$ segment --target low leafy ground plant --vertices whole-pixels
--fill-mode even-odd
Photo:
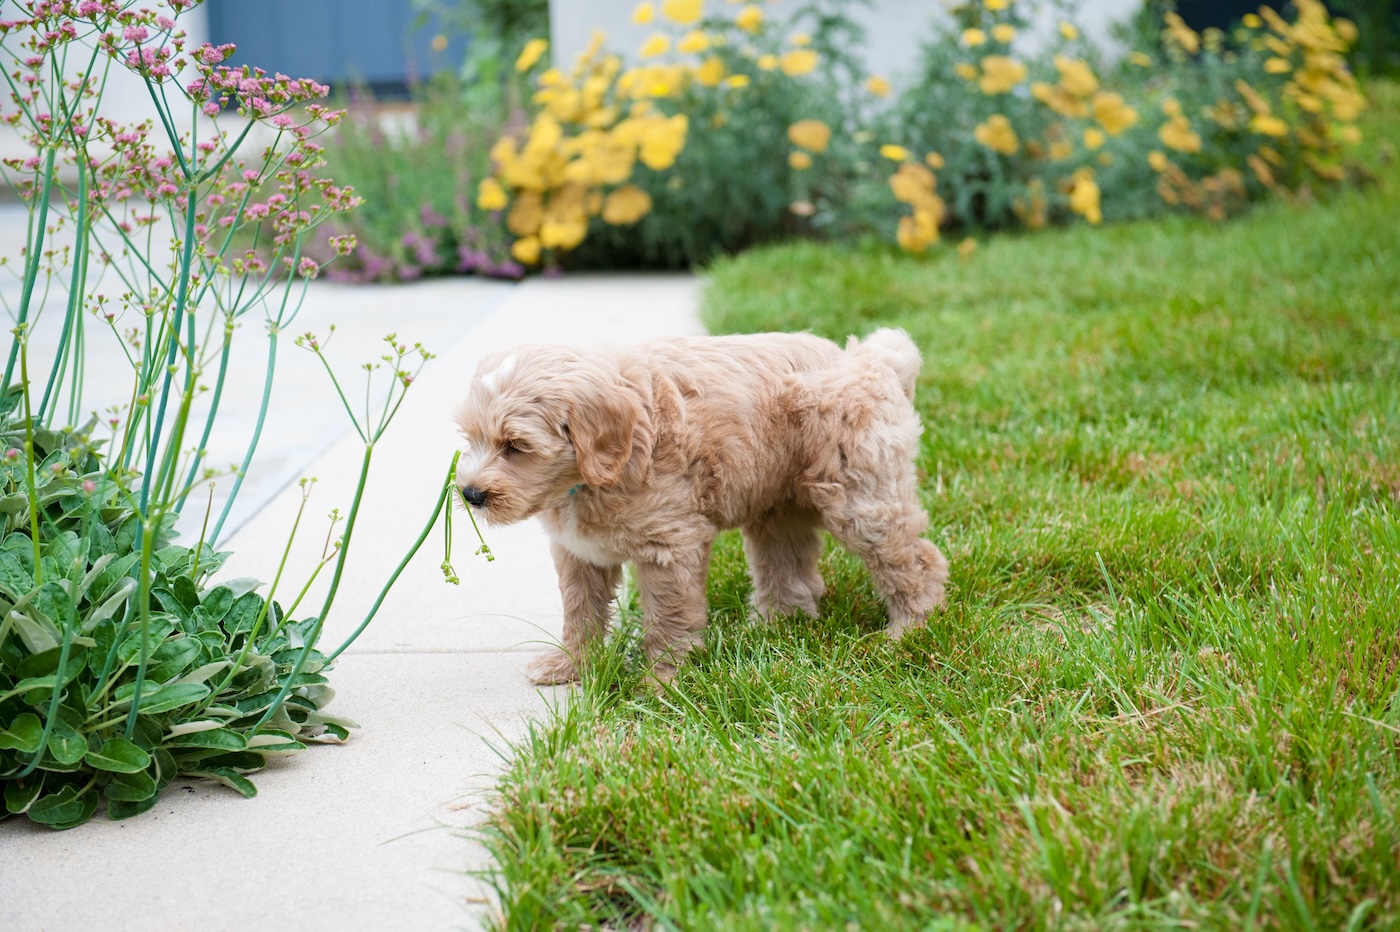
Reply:
[[[919,261],[884,247],[850,250],[803,243],[754,252],[716,267],[704,303],[714,332],[805,329],[838,338],[888,324],[908,328],[926,353],[917,399],[926,427],[920,458],[923,500],[953,568],[948,611],[896,644],[883,638],[881,604],[861,566],[837,548],[825,554],[822,616],[754,624],[744,607],[749,587],[738,539],[723,539],[712,563],[707,647],[660,696],[643,692],[623,637],[594,666],[580,692],[516,748],[488,833],[507,927],[798,928],[1394,928],[1400,924],[1400,503],[1400,255],[1400,169],[1391,163],[1376,188],[1311,208],[1280,202],[1226,227],[1189,215],[1121,225],[1111,238],[1087,227],[992,239],[970,256]],[[1400,91],[1376,84],[1367,132],[1376,147],[1400,141]]]
[[[324,711],[334,694],[323,675],[339,652],[317,649],[346,562],[374,451],[430,352],[389,335],[382,356],[370,363],[362,406],[350,404],[334,372],[331,377],[364,448],[355,494],[344,516],[334,510],[321,560],[289,601],[285,550],[270,583],[214,578],[228,554],[218,550],[228,516],[257,449],[272,391],[278,355],[320,264],[303,251],[317,225],[356,206],[355,193],[324,176],[319,135],[341,115],[313,102],[328,92],[321,84],[225,64],[232,46],[189,47],[177,20],[193,3],[173,0],[157,10],[118,0],[5,3],[0,25],[10,93],[1,115],[32,153],[4,160],[4,178],[29,210],[22,254],[0,261],[20,279],[17,298],[5,300],[13,327],[0,384],[0,681],[0,818],[17,815],[54,828],[69,828],[89,819],[103,802],[114,820],[139,814],[178,775],[211,777],[252,796],[247,774],[311,741],[343,741],[351,724]],[[268,339],[260,408],[239,465],[222,472],[206,462],[240,323]],[[139,77],[154,109],[152,119],[121,124],[102,112],[108,74],[125,69]],[[90,362],[98,352],[125,363],[128,385],[94,387]],[[44,314],[61,317],[52,353],[35,350],[34,330]],[[329,583],[314,612],[301,607],[313,580],[328,568]],[[182,515],[200,531],[192,547],[175,539]],[[308,333],[295,341],[326,363],[322,341]],[[218,478],[228,487],[223,507],[215,510],[208,484]],[[331,255],[352,251],[353,237],[335,237]],[[420,546],[446,502],[446,484]],[[298,512],[287,545],[303,523]]]

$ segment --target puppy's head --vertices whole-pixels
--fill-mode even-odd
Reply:
[[[629,467],[650,455],[650,434],[644,398],[636,387],[623,379],[617,365],[609,359],[590,357],[564,347],[529,345],[488,356],[479,366],[456,420],[469,446],[459,463],[458,482],[464,500],[494,525],[521,521],[577,492],[581,486],[604,487],[617,484]]]

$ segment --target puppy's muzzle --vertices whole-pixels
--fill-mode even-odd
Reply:
[[[485,505],[488,499],[488,493],[472,486],[464,486],[461,490],[462,497],[467,504],[473,507],[481,507]]]

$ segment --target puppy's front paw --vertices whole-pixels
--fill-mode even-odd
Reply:
[[[527,665],[526,673],[537,685],[555,685],[572,683],[578,681],[579,675],[572,657],[563,650],[552,650],[537,657]]]
[[[913,617],[908,619],[891,620],[885,630],[891,640],[900,640],[906,632],[925,627],[925,617]]]

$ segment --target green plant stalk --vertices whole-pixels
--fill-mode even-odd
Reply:
[[[38,514],[37,485],[34,458],[34,423],[31,413],[30,383],[27,371],[27,332],[17,336],[15,347],[18,351],[21,370],[22,394],[25,416],[26,491],[34,566],[34,578],[36,590],[43,582],[42,561]]]
[[[17,776],[18,780],[25,778],[37,768],[44,755],[56,721],[62,693],[62,689],[73,642],[78,627],[77,616],[77,599],[70,596],[58,663],[54,676],[54,684],[46,714],[38,750],[25,768]],[[70,567],[69,588],[71,593],[81,576],[83,561],[81,554],[76,554]],[[87,504],[87,514],[84,520],[84,540],[90,533],[93,503],[91,497]]]
[[[371,441],[366,446],[356,490],[348,515],[336,566],[323,606],[307,640],[285,682],[273,702],[252,729],[255,732],[262,728],[285,701],[292,688],[292,684],[303,671],[308,654],[317,642],[335,598],[348,554],[354,527],[362,501],[375,444]]]
[[[86,263],[86,238],[84,234],[87,215],[87,193],[88,171],[84,161],[81,157],[78,161],[79,178],[78,209],[73,247],[74,255],[69,297],[55,363],[52,367],[38,410],[38,416],[42,419],[47,412],[51,394],[68,362],[70,342],[80,307],[85,285]],[[81,369],[81,363],[76,363],[75,373]]]
[[[207,709],[216,696],[220,695],[243,668],[243,663],[269,612],[286,566],[308,500],[304,496],[297,513],[279,564],[273,580],[258,616],[248,633],[243,647],[221,684],[197,707],[200,713]]]
[[[276,325],[271,325],[269,333],[268,359],[261,400],[252,438],[226,501],[210,535],[210,546],[216,546],[225,522],[229,516],[255,452],[265,421],[269,406],[275,371],[279,330]]]
[[[443,510],[454,482],[460,455],[459,451],[454,454],[445,481],[431,515],[417,539],[402,559],[384,586],[362,622],[346,640],[333,652],[327,656],[327,663],[332,662],[354,642],[373,620],[382,603],[409,562],[416,554],[431,532]]]
[[[124,735],[129,739],[134,732],[142,697],[141,695],[150,653],[149,636],[150,596],[150,565],[155,535],[148,518],[142,517],[142,546],[140,564],[140,580],[138,602],[141,648],[130,709],[127,717]]]
[[[219,408],[228,370],[234,326],[234,316],[226,314],[225,319],[224,335],[215,387],[212,393],[209,412],[191,465],[185,483],[187,489],[193,488],[199,468],[202,462]],[[179,497],[174,506],[175,513],[180,514],[187,499],[187,492]]]
[[[17,327],[24,327],[27,322],[34,288],[42,255],[42,243],[45,235],[49,201],[54,175],[55,148],[49,147],[46,152],[42,186],[37,219],[26,259],[25,275],[16,323]],[[19,349],[18,343],[13,343],[9,353],[0,389],[7,388],[10,382]]]
[[[168,348],[159,404],[147,453],[147,462],[143,476],[140,511],[144,514],[148,504],[155,464],[173,376],[173,369],[179,346],[179,336],[186,308],[189,280],[194,248],[194,227],[198,203],[193,186],[187,192],[186,218],[177,296],[174,312],[174,319],[167,337]],[[177,452],[167,447],[167,458],[174,456]],[[193,353],[193,347],[188,347],[186,352]]]

